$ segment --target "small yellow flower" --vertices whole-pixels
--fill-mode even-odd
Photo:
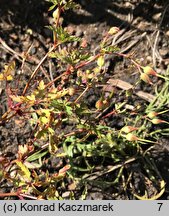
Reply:
[[[117,27],[111,27],[109,31],[108,30],[108,34],[113,35],[119,32],[121,30]]]

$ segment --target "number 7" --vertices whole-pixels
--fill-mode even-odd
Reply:
[[[158,211],[160,211],[163,204],[164,203],[157,203],[159,206]]]

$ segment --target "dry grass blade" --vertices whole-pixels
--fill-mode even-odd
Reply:
[[[112,91],[113,89],[113,87],[117,87],[124,90],[134,89],[134,86],[129,83],[119,79],[109,79],[107,83],[109,84],[107,85],[105,85],[103,90],[106,91],[104,90],[108,91]],[[155,96],[146,92],[142,91],[138,91],[134,92],[134,94],[143,99],[149,102],[152,102],[155,98]]]

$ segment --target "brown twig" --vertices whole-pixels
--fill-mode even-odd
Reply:
[[[97,178],[102,176],[108,173],[115,171],[115,170],[120,168],[124,166],[129,163],[133,162],[134,161],[138,159],[136,157],[132,157],[134,158],[131,158],[122,163],[112,166],[108,166],[107,169],[94,172],[95,173],[85,175],[83,178],[89,180],[93,180],[97,179]]]
[[[81,97],[86,93],[89,88],[89,86],[87,86],[84,90],[78,97],[74,102],[75,103],[79,102],[77,101],[80,100]]]
[[[28,54],[31,47],[28,50],[26,54],[26,58],[25,55],[21,54],[22,53],[17,52],[7,45],[5,41],[0,38],[0,42],[2,46],[3,49],[7,52],[13,55],[14,55],[15,58],[21,62],[22,62],[22,64],[21,68],[22,70],[25,62],[31,62],[28,60],[28,56],[27,53]],[[42,66],[40,66],[41,71],[42,71],[49,81],[50,81],[50,79],[48,75],[45,70],[44,70]],[[36,58],[34,57],[30,57],[29,55],[29,59],[33,59],[32,60],[36,62],[34,63],[38,63],[40,61]],[[27,66],[26,68],[30,71],[32,70]]]
[[[5,50],[9,52],[10,53],[14,54],[16,58],[20,61],[22,61],[23,57],[22,54],[19,53],[15,51],[7,45],[5,41],[0,37],[0,42],[2,45],[4,49]]]
[[[49,61],[49,72],[51,81],[53,81],[54,80],[52,70],[52,63],[50,59]],[[53,86],[55,89],[55,84],[53,82]]]
[[[9,193],[0,193],[0,197],[5,197],[14,196],[18,196],[18,192],[11,192]]]

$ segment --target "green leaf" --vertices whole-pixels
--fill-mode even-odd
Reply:
[[[110,46],[102,48],[102,52],[106,53],[106,52],[110,53],[111,51],[112,53],[115,52],[120,51],[120,48],[116,46]]]
[[[49,119],[44,116],[40,117],[40,119],[41,123],[46,124],[49,122]]]
[[[101,67],[104,65],[104,57],[102,56],[100,56],[97,61],[98,66]]]
[[[32,155],[27,158],[27,159],[25,160],[29,162],[34,161],[38,159],[41,158],[47,154],[49,152],[47,151],[43,152],[41,149],[40,151],[36,152]]]
[[[37,139],[39,139],[43,137],[44,138],[47,134],[48,130],[47,132],[47,129],[43,129],[39,131],[35,134],[35,135]]]
[[[56,4],[55,4],[51,6],[50,7],[48,10],[49,11],[53,10],[56,6]]]
[[[31,181],[31,174],[29,170],[21,161],[17,160],[15,161],[17,165],[22,171],[28,180],[29,181]]]
[[[74,147],[75,146],[72,145],[68,146],[68,147],[66,152],[68,156],[73,157],[73,151]]]
[[[50,127],[48,127],[49,134],[50,132],[52,135],[56,132]]]
[[[66,106],[66,111],[68,115],[72,115],[72,107],[68,106]]]

